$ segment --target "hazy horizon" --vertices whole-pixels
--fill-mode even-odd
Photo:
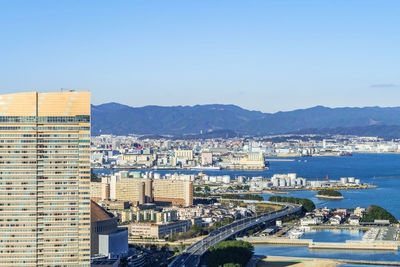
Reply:
[[[113,101],[109,102],[107,102],[98,104],[94,104],[92,103],[93,106],[97,106],[115,103],[118,104],[124,105],[135,108],[141,108],[150,106],[167,107],[191,107],[198,106],[219,105],[224,105],[228,106],[231,105],[235,106],[251,111],[259,111],[265,113],[271,113],[271,114],[279,112],[293,111],[298,110],[309,109],[318,107],[331,108],[329,109],[344,108],[400,108],[400,104],[397,106],[338,106],[334,107],[319,105],[311,106],[303,108],[290,109],[286,110],[280,110],[272,112],[264,112],[260,110],[253,109],[249,109],[236,104],[232,104],[210,103],[201,104],[187,105],[156,105],[152,104],[140,106],[127,105]]]

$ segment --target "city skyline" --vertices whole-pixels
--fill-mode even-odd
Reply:
[[[107,2],[101,1],[80,3],[71,1],[38,1],[32,2],[22,1],[18,4],[7,2],[0,3],[3,41],[0,45],[2,61],[0,78],[3,82],[0,88],[0,94],[37,90],[45,92],[62,88],[92,91],[94,105],[113,101],[131,106],[160,105],[165,106],[207,104],[235,104],[244,108],[268,113],[322,105],[331,107],[344,106],[397,106],[397,99],[400,95],[398,74],[400,54],[398,50],[400,22],[397,18],[400,3],[393,1],[338,1],[332,2],[308,1],[254,1],[250,3],[237,1],[202,2],[186,1]]]
[[[145,266],[192,267],[296,265],[335,266],[365,264],[377,266],[400,265],[400,94],[400,2],[393,0],[267,0],[168,0],[85,0],[0,1],[0,236],[0,266],[83,266],[100,267]]]

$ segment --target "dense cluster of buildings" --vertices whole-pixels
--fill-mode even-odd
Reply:
[[[186,176],[170,177],[161,177],[150,172],[142,177],[141,172],[136,172],[120,171],[113,175],[106,176],[101,178],[101,182],[91,182],[91,199],[101,200],[108,199],[113,200],[128,201],[134,205],[149,203],[168,204],[184,206],[189,206],[193,205],[193,179],[190,175]]]
[[[366,211],[364,208],[357,207],[354,211],[350,211],[346,209],[337,209],[333,211],[327,208],[318,208],[311,212],[306,213],[305,217],[300,219],[300,223],[302,226],[315,225],[323,224],[338,225],[345,223],[352,225],[359,225],[362,218]]]
[[[249,180],[249,191],[259,191],[271,189],[312,189],[312,190],[325,188],[327,189],[332,188],[339,189],[343,188],[362,187],[371,186],[360,181],[360,180],[353,177],[343,177],[338,180],[327,179],[309,180],[299,177],[298,178],[296,173],[290,173],[288,174],[275,174],[271,178],[255,177]]]
[[[134,266],[146,265],[147,252],[128,247],[128,238],[162,238],[187,231],[194,225],[209,226],[229,218],[233,220],[241,217],[252,216],[256,210],[254,206],[210,202],[194,205],[193,198],[194,185],[202,192],[212,191],[206,188],[213,187],[215,191],[248,190],[329,187],[361,185],[360,180],[350,177],[333,180],[307,180],[292,173],[275,175],[270,178],[221,175],[189,174],[169,174],[162,176],[158,173],[134,171],[121,171],[110,174],[93,174],[90,167],[105,168],[210,169],[261,170],[269,168],[264,156],[288,156],[292,155],[313,156],[355,151],[382,152],[399,152],[398,142],[374,138],[300,139],[285,138],[273,141],[265,138],[244,138],[197,140],[145,139],[138,136],[121,136],[103,135],[90,139],[90,92],[68,92],[44,93],[30,92],[0,96],[0,215],[0,233],[2,237],[0,259],[1,266],[118,266],[122,257]],[[365,211],[358,208],[350,214],[345,210],[328,211],[324,209],[317,209],[301,220],[302,225],[325,223],[340,224],[346,221],[356,226]]]
[[[200,140],[174,140],[166,138],[151,139],[140,136],[123,136],[103,135],[92,138],[92,151],[91,162],[93,167],[102,168],[127,167],[142,168],[183,168],[187,169],[196,168],[254,170],[261,170],[269,167],[264,157],[325,156],[348,156],[354,153],[400,153],[400,144],[398,140],[388,141],[380,138],[374,137],[335,136],[329,139],[323,139],[317,136],[308,135],[304,136],[295,136],[285,135],[269,137],[249,137],[221,139],[223,138]]]

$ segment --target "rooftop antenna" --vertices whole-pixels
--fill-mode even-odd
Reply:
[[[74,89],[60,88],[61,93],[62,92],[67,91],[72,92],[76,91]]]

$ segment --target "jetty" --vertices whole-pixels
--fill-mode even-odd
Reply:
[[[306,246],[310,249],[316,249],[353,250],[363,250],[386,251],[398,251],[400,244],[400,242],[396,241],[358,241],[348,240],[345,242],[315,242],[311,239],[300,239],[278,238],[252,237],[248,237],[246,238],[238,238],[238,240],[242,240],[250,243],[255,245],[268,244],[273,245],[296,246]]]
[[[400,266],[400,262],[390,261],[385,261],[363,260],[340,259],[318,258],[297,257],[281,256],[273,256],[255,255],[253,256],[257,261],[257,266],[263,267],[266,266],[283,266],[282,263],[288,263],[288,266],[293,265],[297,263],[303,263],[302,267],[303,266],[335,266],[343,264],[366,265],[370,265],[393,266]]]

